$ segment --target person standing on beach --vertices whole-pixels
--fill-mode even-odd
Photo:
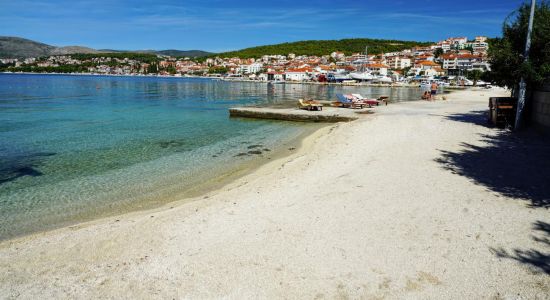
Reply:
[[[430,101],[431,100],[435,100],[435,94],[436,96],[438,86],[436,82],[432,82],[431,87]]]

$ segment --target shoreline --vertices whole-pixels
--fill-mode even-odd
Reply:
[[[216,194],[226,189],[230,189],[241,185],[241,180],[246,177],[253,176],[261,169],[268,168],[293,159],[302,155],[313,146],[316,140],[324,136],[339,126],[340,123],[334,124],[327,123],[319,126],[314,129],[303,133],[282,145],[286,146],[274,150],[269,157],[256,157],[236,165],[229,170],[221,173],[217,176],[210,179],[206,182],[185,190],[183,193],[175,194],[161,201],[161,203],[156,202],[146,207],[133,209],[126,211],[78,221],[70,221],[55,227],[44,230],[32,232],[4,239],[0,239],[0,249],[10,245],[16,244],[46,236],[89,227],[126,218],[141,217],[154,213],[165,212],[175,208],[187,205],[199,206],[207,205],[210,194]]]
[[[241,161],[235,157],[230,165],[221,167],[215,172],[213,177],[209,177],[206,173],[200,173],[198,178],[193,179],[194,185],[178,184],[168,187],[159,187],[153,191],[129,201],[131,205],[121,205],[108,212],[103,210],[99,211],[91,208],[89,213],[71,216],[63,221],[45,225],[43,229],[35,229],[0,238],[0,244],[7,242],[37,235],[42,235],[65,228],[78,227],[98,221],[128,214],[157,210],[177,203],[182,204],[187,202],[199,200],[208,193],[222,188],[253,172],[265,164],[290,156],[301,148],[304,140],[331,125],[327,124],[300,124],[302,132],[296,136],[289,138],[276,148],[271,148],[269,154],[253,155]],[[184,186],[183,190],[180,186]]]
[[[229,82],[252,83],[259,84],[269,84],[269,81],[234,79],[225,79],[221,77],[200,76],[190,75],[175,76],[171,75],[151,75],[129,74],[106,74],[84,73],[44,73],[22,72],[0,72],[0,74],[15,75],[46,75],[69,76],[87,76],[110,77],[122,77],[145,78],[164,78],[187,79],[205,79]],[[321,82],[309,81],[285,81],[284,84],[297,85],[308,85],[331,86],[367,87],[405,88],[420,88],[418,84],[410,84],[396,83],[392,84],[374,83],[363,82],[353,83]],[[482,88],[475,86],[447,86],[443,89],[456,90],[466,90],[474,88]]]
[[[533,224],[550,217],[548,210],[529,207],[521,197],[500,192],[472,175],[450,169],[448,164],[464,161],[471,168],[468,156],[492,146],[486,139],[496,139],[505,132],[480,125],[481,118],[475,113],[486,109],[487,97],[505,95],[503,90],[482,91],[471,90],[449,94],[449,100],[432,102],[418,101],[395,104],[368,118],[323,128],[304,139],[301,147],[289,156],[268,162],[249,174],[189,202],[179,202],[153,210],[131,213],[0,243],[0,265],[6,272],[0,276],[0,297],[97,298],[221,298],[404,298],[435,299],[459,297],[476,299],[516,297],[530,299],[545,299],[550,285],[550,277],[524,262],[497,254],[516,249],[531,249],[545,254],[545,248],[533,238]],[[444,158],[457,156],[457,161]],[[507,222],[515,226],[501,226]]]

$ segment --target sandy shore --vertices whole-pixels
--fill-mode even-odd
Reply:
[[[486,110],[488,96],[505,94],[502,90],[453,92],[447,101],[403,103],[376,108],[376,114],[351,123],[343,123],[322,129],[307,139],[297,153],[270,163],[226,186],[190,202],[174,203],[154,211],[138,212],[0,243],[0,298],[237,298],[241,298],[492,299],[548,299],[550,284],[548,265],[550,213],[545,204],[548,198],[547,192],[518,194],[476,175],[486,165],[478,166],[464,155],[491,147],[490,139],[499,139],[503,131],[484,126],[479,111]]]

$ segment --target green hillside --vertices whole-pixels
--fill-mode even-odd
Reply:
[[[389,52],[398,51],[416,46],[426,46],[433,43],[427,42],[422,42],[390,40],[359,38],[355,39],[329,40],[314,40],[286,43],[248,48],[236,51],[227,52],[218,54],[217,56],[224,57],[258,58],[264,55],[274,54],[285,55],[292,53],[299,55],[317,55],[315,56],[327,55],[335,51],[339,51],[343,52],[347,55],[358,52],[364,52],[367,45],[369,48],[369,53],[376,54],[384,52]]]

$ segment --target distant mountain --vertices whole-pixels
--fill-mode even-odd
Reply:
[[[155,53],[163,55],[171,56],[190,57],[202,57],[212,55],[213,53],[200,50],[178,50],[171,49],[167,50],[155,51]]]
[[[203,57],[208,56],[216,54],[215,53],[198,50],[177,50],[173,49],[165,50],[121,50],[105,49],[101,49],[97,51],[114,53],[121,52],[147,53],[163,55],[177,57]]]
[[[378,54],[384,52],[390,52],[399,51],[416,46],[426,46],[433,43],[427,42],[405,41],[361,38],[354,39],[330,40],[311,40],[286,43],[262,46],[248,48],[240,50],[216,54],[217,56],[224,57],[258,58],[264,55],[287,55],[291,53],[298,55],[317,55],[315,56],[327,55],[338,50],[348,55],[359,52],[364,53],[367,45],[369,54]]]
[[[49,55],[56,47],[26,39],[16,37],[12,37],[0,36],[0,58],[8,58],[31,57],[36,57]]]
[[[101,51],[86,47],[78,46],[66,46],[62,47],[58,47],[54,49],[54,50],[50,52],[50,55],[64,55],[68,54],[83,53],[90,54],[100,53]]]
[[[123,52],[150,53],[171,56],[194,57],[200,57],[212,55],[213,53],[197,50],[190,50],[186,51],[182,50],[138,50],[134,51],[122,50],[102,49],[98,50],[81,46],[73,46],[57,47],[18,37],[14,37],[0,36],[0,58],[18,58],[37,57],[53,55],[63,55],[81,53],[90,54],[114,52]]]

